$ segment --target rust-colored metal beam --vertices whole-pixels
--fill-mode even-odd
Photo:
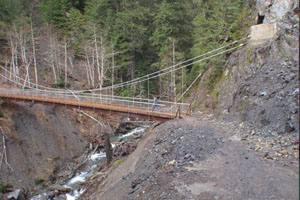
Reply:
[[[101,102],[96,102],[85,100],[81,100],[69,99],[57,97],[31,96],[23,95],[11,94],[0,94],[1,98],[7,101],[24,101],[37,103],[41,103],[50,105],[67,106],[65,107],[78,108],[88,110],[99,111],[103,113],[113,115],[115,114],[127,117],[134,117],[139,118],[156,121],[161,121],[163,122],[172,119],[176,118],[176,114],[165,112],[152,112],[149,108],[145,108],[130,106],[115,104]]]

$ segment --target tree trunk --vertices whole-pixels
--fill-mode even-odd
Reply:
[[[105,57],[105,50],[103,41],[103,37],[101,34],[100,46],[101,44],[101,50],[100,48],[101,52],[101,69],[100,84],[100,89],[101,91],[104,81],[104,77],[105,79],[104,74],[104,65],[105,59],[104,61]]]
[[[107,165],[109,165],[112,160],[113,155],[112,152],[112,148],[109,135],[109,131],[112,130],[110,126],[106,126],[98,120],[92,116],[81,110],[76,110],[79,112],[85,115],[95,121],[96,121],[99,126],[100,129],[100,132],[103,132],[104,139],[105,145],[106,155],[107,161]],[[103,131],[101,131],[104,127],[105,130]]]
[[[96,60],[98,75],[98,81],[101,81],[100,67],[99,58],[98,48],[97,41],[96,29],[96,25],[94,23],[94,42],[96,54]]]
[[[112,95],[113,97],[114,95],[114,87],[113,89],[114,85],[114,70],[115,66],[114,53],[114,49],[112,44],[112,53],[113,51],[112,60],[112,93],[111,91]]]
[[[68,59],[67,51],[67,41],[65,37],[65,43],[64,47],[65,53],[65,79],[64,82],[66,87],[67,81],[68,71],[67,60],[68,62],[67,57]]]
[[[10,72],[11,72],[10,78],[13,79],[17,80],[14,78],[16,77],[11,75],[15,75],[15,63],[14,58],[15,60],[14,52],[15,52],[13,43],[11,34],[10,36],[10,40],[11,50],[11,68]]]
[[[135,71],[136,65],[136,59],[135,52],[133,49],[132,54],[132,61],[130,67],[130,75],[132,81],[134,78]]]
[[[32,18],[30,18],[31,31],[32,47],[33,55],[34,67],[35,75],[36,87],[38,87],[38,77],[37,68],[36,55],[35,42],[34,35],[33,31]]]
[[[15,73],[14,71],[16,78],[17,82],[20,82],[19,72],[18,59],[18,45],[16,41],[16,45],[14,49],[15,53],[14,51],[15,66],[15,69],[14,67]]]
[[[91,80],[90,82],[91,77],[90,72],[90,65],[88,53],[87,48],[85,48],[86,62],[87,60],[86,69],[86,73],[89,87],[91,84]]]
[[[23,89],[25,89],[27,80],[28,78],[28,86],[30,87],[29,71],[29,68],[30,64],[28,64],[25,66],[26,70],[26,76],[24,80]]]
[[[176,60],[175,55],[175,40],[173,37],[172,44],[172,66],[173,64],[172,71],[172,79],[173,95],[173,99],[175,103],[176,101],[176,74],[174,70],[175,70],[175,65],[176,61],[175,58]]]
[[[50,36],[49,34],[50,43],[51,59],[51,64],[53,72],[54,78],[54,82],[57,83],[57,79],[55,65],[55,60],[56,56],[54,48],[54,41],[51,28],[47,23],[47,26],[49,26],[49,32]]]
[[[92,67],[91,70],[92,74],[91,72],[92,80],[92,84],[94,88],[95,84],[95,53],[93,50],[92,55],[92,62],[93,60],[91,67]]]
[[[105,145],[106,157],[107,161],[107,165],[109,165],[111,163],[113,156],[112,152],[112,148],[109,135],[107,132],[104,132]]]
[[[69,62],[71,66],[71,70],[70,74],[73,74],[74,67],[73,62],[71,57],[68,57]]]
[[[118,0],[116,2],[116,12],[120,12],[120,1]]]

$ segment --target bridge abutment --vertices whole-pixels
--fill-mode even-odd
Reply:
[[[276,37],[277,31],[277,23],[273,23],[271,24],[261,24],[255,25],[251,27],[251,34],[250,45],[256,46],[259,45],[263,44],[269,40]]]

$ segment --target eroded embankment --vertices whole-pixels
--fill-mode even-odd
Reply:
[[[249,133],[249,127],[233,122],[218,121],[212,118],[205,118],[200,119],[190,118],[186,119],[170,121],[157,127],[140,142],[137,149],[122,163],[108,174],[100,173],[96,179],[91,182],[89,187],[81,199],[167,199],[273,199],[298,199],[298,168],[297,159],[291,155],[289,157],[283,156],[280,161],[271,160],[263,154],[251,149],[253,139]]]
[[[106,131],[99,127],[99,125],[85,116],[71,109],[60,107],[29,103],[20,103],[4,102],[1,106],[2,117],[0,117],[0,125],[4,132],[0,134],[1,138],[0,145],[1,152],[3,155],[3,137],[5,141],[7,160],[12,169],[10,170],[5,163],[1,161],[0,175],[0,199],[5,197],[8,194],[1,194],[1,192],[9,191],[20,188],[24,190],[27,198],[53,184],[59,183],[64,184],[61,179],[71,179],[82,167],[81,163],[93,152],[97,155],[103,145],[103,140],[101,131]],[[121,117],[112,117],[108,118],[100,113],[89,113],[101,121],[109,123],[113,130],[114,134],[124,134],[137,126],[133,123],[123,123]],[[124,154],[124,152],[116,151],[115,153]]]
[[[56,108],[53,106],[26,104],[4,103],[1,110],[5,114],[1,119],[1,125],[3,128],[6,141],[7,153],[8,161],[14,171],[10,171],[4,166],[1,167],[1,181],[6,184],[8,183],[13,185],[13,187],[19,187],[29,189],[33,188],[36,184],[44,181],[51,180],[51,175],[54,173],[67,162],[78,156],[84,152],[87,143],[70,122],[70,113],[66,112],[63,108]]]

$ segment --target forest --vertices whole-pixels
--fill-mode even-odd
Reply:
[[[0,0],[0,65],[7,70],[10,78],[24,87],[33,87],[37,85],[43,85],[59,88],[85,89],[100,88],[132,80],[177,64],[239,39],[247,36],[250,9],[248,1],[240,0],[130,0],[4,0]],[[135,84],[129,87],[118,88],[110,92],[114,94],[128,96],[152,97],[154,95],[158,95],[167,100],[174,101],[197,76],[200,72],[211,71],[206,85],[212,91],[216,82],[222,77],[224,63],[230,52],[206,61],[189,66],[157,78]]]

